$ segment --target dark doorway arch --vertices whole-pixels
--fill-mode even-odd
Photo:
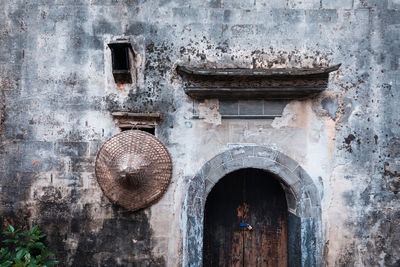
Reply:
[[[205,206],[204,217],[203,258],[203,266],[230,266],[234,267],[251,266],[271,266],[282,267],[287,266],[288,227],[286,198],[285,193],[278,180],[273,174],[257,169],[248,168],[230,173],[220,180],[213,188],[207,198]]]
[[[280,152],[265,146],[251,145],[239,145],[221,153],[208,160],[193,177],[187,177],[187,183],[186,194],[182,210],[181,220],[182,240],[182,266],[198,267],[203,266],[203,253],[204,209],[207,196],[218,181],[228,174],[241,169],[248,168],[260,169],[273,174],[278,177],[286,196],[288,212],[288,266],[305,266],[310,267],[323,265],[323,240],[321,216],[320,194],[313,180],[297,162]]]

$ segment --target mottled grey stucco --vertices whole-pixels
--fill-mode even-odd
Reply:
[[[321,201],[321,241],[315,240],[323,251],[323,266],[398,266],[400,262],[399,168],[400,164],[400,93],[400,0],[205,0],[201,1],[165,0],[97,0],[41,0],[29,1],[1,1],[0,22],[0,127],[1,135],[0,178],[0,214],[3,225],[8,222],[21,226],[37,223],[48,233],[48,243],[63,265],[76,266],[180,266],[184,257],[182,241],[187,229],[184,202],[190,182],[210,159],[237,146],[248,145],[266,146],[293,159],[311,178]],[[193,118],[193,100],[184,94],[181,78],[174,70],[178,63],[195,67],[268,68],[325,66],[343,63],[338,71],[331,74],[327,91],[312,99],[288,102],[281,116],[271,120],[218,120]],[[153,206],[135,213],[128,213],[110,203],[103,194],[94,176],[94,160],[99,147],[106,139],[119,131],[111,115],[114,110],[126,110],[134,112],[160,112],[162,117],[155,134],[168,146],[174,165],[173,179],[165,196]],[[128,37],[136,53],[136,83],[117,87],[112,78],[109,50],[106,43],[122,36]],[[200,185],[189,190],[201,190]],[[311,222],[303,228],[313,227]]]

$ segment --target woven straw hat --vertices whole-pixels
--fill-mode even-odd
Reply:
[[[130,211],[134,211],[149,206],[160,198],[166,190],[170,182],[172,175],[172,163],[171,158],[166,148],[160,140],[154,136],[146,132],[137,130],[124,131],[109,138],[101,147],[97,155],[95,166],[95,171],[98,182],[104,193],[112,202],[121,206]]]

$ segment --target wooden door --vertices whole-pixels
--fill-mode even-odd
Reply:
[[[272,175],[258,169],[243,169],[230,174],[219,181],[212,190],[207,199],[205,208],[204,229],[203,260],[203,266],[234,266],[241,267],[246,266],[250,267],[261,266],[287,266],[287,207],[284,193],[279,183]]]

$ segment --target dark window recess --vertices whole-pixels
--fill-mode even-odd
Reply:
[[[113,49],[113,60],[112,58],[113,64],[113,70],[116,71],[116,70],[123,71],[129,71],[130,67],[129,56],[129,52],[128,47],[120,46],[118,48],[118,46]]]
[[[155,135],[155,127],[149,126],[150,127],[138,126],[133,126],[127,127],[129,126],[120,126],[121,131],[132,130],[139,130],[144,131],[153,135]]]
[[[157,122],[162,116],[157,112],[145,112],[139,113],[123,111],[116,111],[112,112],[112,116],[116,119],[118,123],[118,127],[123,131],[128,130],[139,130],[147,132],[155,136],[155,130]]]
[[[131,66],[131,61],[133,58],[133,50],[131,44],[125,41],[118,40],[120,41],[113,42],[108,44],[111,50],[112,58],[112,72],[116,83],[132,83]]]

